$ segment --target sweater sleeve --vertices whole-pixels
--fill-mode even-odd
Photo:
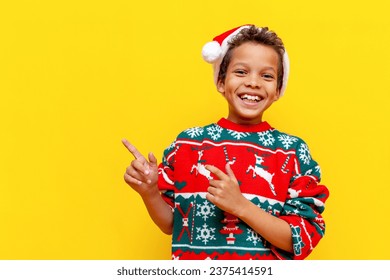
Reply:
[[[326,186],[320,184],[321,173],[319,165],[312,159],[306,143],[301,140],[297,143],[296,154],[296,167],[295,173],[290,182],[288,190],[288,195],[282,211],[279,217],[284,220],[290,225],[292,233],[293,249],[292,254],[277,248],[273,246],[273,251],[278,255],[280,259],[305,259],[314,249],[324,235],[325,231],[325,223],[321,215],[325,208],[325,202],[329,196],[329,192]]]
[[[164,152],[163,156],[162,161],[159,165],[158,170],[158,187],[165,202],[174,208],[174,188],[175,190],[174,170],[175,154],[177,149],[174,141]]]

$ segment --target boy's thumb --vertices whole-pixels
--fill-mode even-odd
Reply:
[[[157,160],[153,153],[151,151],[148,155],[149,162],[153,165],[157,165]]]

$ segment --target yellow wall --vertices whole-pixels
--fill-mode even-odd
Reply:
[[[170,237],[160,233],[149,218],[139,197],[123,182],[123,174],[132,157],[121,144],[121,138],[129,138],[144,154],[150,150],[160,157],[163,150],[182,129],[215,121],[226,114],[226,104],[215,90],[212,80],[211,66],[202,61],[200,54],[203,44],[222,31],[246,23],[268,26],[283,38],[291,59],[291,75],[286,95],[269,109],[265,119],[282,131],[300,136],[308,143],[314,158],[321,164],[324,183],[331,191],[324,216],[327,222],[326,235],[309,259],[390,259],[390,226],[388,220],[390,141],[389,137],[390,65],[390,24],[389,9],[379,0],[365,2],[330,0],[317,3],[310,1],[178,1],[48,1],[2,1],[0,8],[0,259],[170,259]]]

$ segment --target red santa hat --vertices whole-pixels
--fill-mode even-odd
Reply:
[[[250,25],[244,25],[232,29],[225,32],[213,38],[213,41],[207,43],[203,46],[202,53],[203,59],[207,62],[213,65],[214,75],[214,83],[217,84],[217,81],[221,63],[229,47],[229,43],[232,39],[236,35],[243,29],[252,27]],[[289,60],[286,50],[283,56],[283,78],[280,96],[284,94],[287,84],[289,72]],[[262,28],[257,28],[260,30]]]

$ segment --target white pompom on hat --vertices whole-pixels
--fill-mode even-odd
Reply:
[[[243,29],[252,27],[249,25],[244,25],[232,29],[225,32],[215,37],[214,37],[212,41],[205,44],[202,49],[202,56],[205,61],[213,65],[214,77],[214,83],[217,85],[218,76],[220,68],[220,65],[229,47],[229,42]],[[280,94],[281,97],[286,89],[289,73],[289,60],[286,49],[283,56],[283,79]],[[262,29],[257,27],[260,31]]]

